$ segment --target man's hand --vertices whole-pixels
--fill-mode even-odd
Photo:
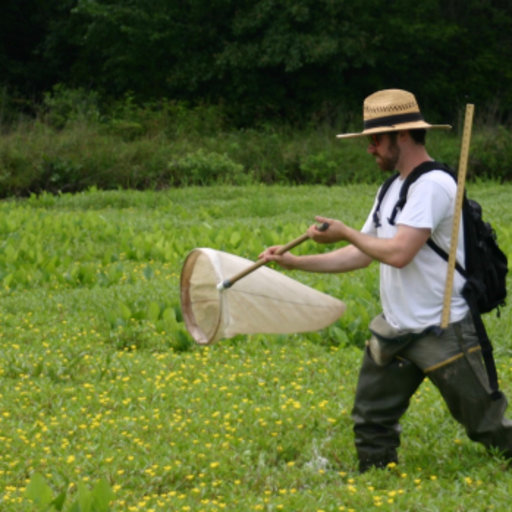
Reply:
[[[277,264],[286,269],[291,269],[295,268],[294,263],[297,257],[289,252],[280,255],[276,253],[281,249],[282,245],[276,245],[268,248],[259,255],[259,259],[263,259],[267,262],[272,261],[276,262]]]
[[[307,231],[308,236],[317,243],[335,243],[346,239],[346,233],[347,227],[342,221],[317,216],[315,218],[318,223],[323,224],[325,223],[329,226],[324,230],[319,230],[319,224],[314,224],[309,227]]]

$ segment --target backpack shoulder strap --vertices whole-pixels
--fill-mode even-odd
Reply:
[[[382,185],[379,191],[375,208],[373,212],[373,220],[375,228],[381,227],[380,218],[380,209],[382,201],[385,195],[393,182],[398,178],[399,174],[395,173],[387,179]]]
[[[398,200],[394,207],[390,218],[388,219],[390,224],[394,225],[396,216],[403,208],[407,199],[408,190],[411,185],[422,175],[433,170],[441,170],[447,173],[457,182],[457,178],[453,170],[448,165],[435,161],[427,161],[414,168],[413,170],[405,180],[401,188]],[[448,254],[431,239],[430,237],[426,243],[440,256],[448,262],[449,257]],[[467,277],[467,274],[463,267],[456,261],[456,269],[463,277]]]
[[[448,262],[449,258],[449,257],[448,253],[433,241],[431,237],[427,241],[427,245],[432,249],[441,257],[446,261]],[[467,273],[465,269],[456,261],[455,266],[456,269],[459,273],[461,275],[465,278],[467,278]]]
[[[446,172],[452,176],[457,182],[457,179],[452,169],[448,166],[442,163],[434,161],[426,161],[414,168],[405,180],[400,190],[399,198],[393,209],[390,217],[388,220],[391,225],[395,224],[396,215],[402,210],[406,202],[409,188],[418,178],[424,174],[433,170],[441,170]]]
[[[457,183],[457,178],[453,170],[448,165],[434,161],[429,161],[423,163],[416,167],[406,179],[402,187],[399,200],[392,213],[393,224],[398,211],[402,209],[405,203],[409,186],[423,174],[433,170],[441,170],[447,172]],[[446,261],[448,261],[449,257],[448,253],[442,248],[434,242],[432,238],[427,239],[427,245]],[[457,261],[454,268],[465,278],[467,278],[467,273],[463,267]]]

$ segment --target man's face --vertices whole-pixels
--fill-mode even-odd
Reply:
[[[373,134],[369,138],[369,144],[367,150],[369,154],[373,155],[378,166],[384,171],[391,171],[396,170],[400,155],[400,149],[397,143],[397,139],[395,134],[391,135],[389,133]]]

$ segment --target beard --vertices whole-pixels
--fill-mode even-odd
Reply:
[[[392,171],[396,170],[396,167],[399,160],[400,154],[400,150],[396,141],[396,140],[390,142],[388,149],[388,153],[386,156],[378,155],[377,159],[377,163],[382,171]]]

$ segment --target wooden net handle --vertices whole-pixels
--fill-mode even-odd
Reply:
[[[442,330],[448,326],[450,318],[451,299],[453,287],[453,283],[456,261],[456,257],[458,242],[460,221],[461,219],[468,160],[470,142],[474,109],[474,104],[467,104],[466,109],[458,173],[457,184],[457,192],[453,220],[447,274],[444,297],[441,325]]]
[[[219,290],[222,290],[230,287],[236,282],[254,271],[260,267],[267,263],[264,259],[260,259],[252,265],[230,278],[223,281],[217,286]],[[304,234],[297,238],[289,242],[285,245],[280,248],[275,254],[279,255],[283,254],[299,245],[309,238],[308,234],[304,232]],[[324,223],[318,227],[318,231],[325,231],[329,227],[329,223]]]

